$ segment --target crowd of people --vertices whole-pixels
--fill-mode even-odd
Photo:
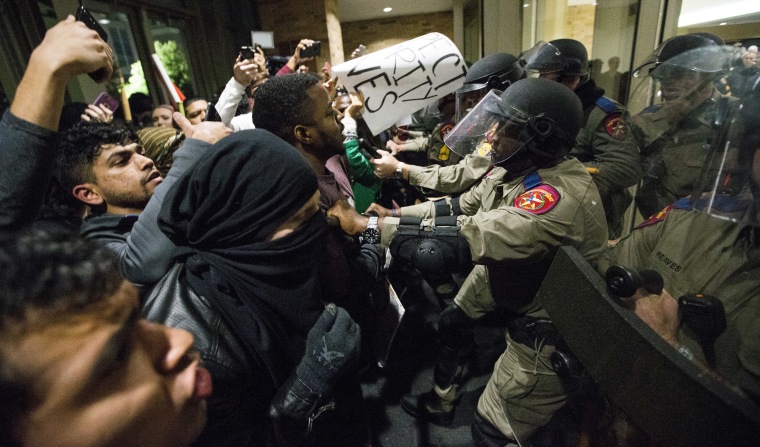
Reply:
[[[437,323],[438,350],[430,390],[402,397],[401,406],[411,416],[444,426],[452,423],[479,319],[489,314],[500,314],[508,346],[495,365],[471,420],[474,446],[522,446],[589,382],[584,371],[563,372],[555,360],[574,356],[537,294],[559,249],[569,246],[602,275],[613,265],[658,272],[665,286],[656,291],[641,284],[619,302],[681,355],[733,384],[739,396],[760,399],[760,278],[760,76],[744,71],[741,95],[723,96],[717,88],[729,71],[732,52],[718,36],[701,33],[668,38],[634,74],[661,100],[632,115],[590,78],[587,49],[571,38],[541,42],[518,56],[502,53],[486,56],[470,65],[461,88],[412,116],[410,125],[373,133],[363,120],[364,94],[343,88],[328,73],[303,73],[301,52],[316,42],[303,38],[285,65],[272,74],[261,49],[233,61],[233,75],[215,102],[196,97],[183,103],[184,115],[168,103],[153,107],[138,95],[132,101],[134,122],[123,122],[105,105],[78,108],[69,124],[63,122],[66,85],[74,75],[113,70],[113,52],[97,33],[70,17],[51,28],[34,52],[11,105],[0,125],[0,311],[0,445],[368,446],[373,438],[358,377],[377,362],[373,339],[379,331],[377,315],[388,299],[385,279],[389,266],[418,272],[444,304]],[[709,340],[683,323],[682,296],[717,296],[725,327]],[[634,207],[645,220],[631,230],[628,210]]]

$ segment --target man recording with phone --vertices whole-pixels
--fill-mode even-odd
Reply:
[[[253,124],[250,109],[252,105],[252,94],[255,89],[268,79],[269,75],[266,68],[266,60],[262,49],[258,45],[254,47],[244,46],[240,48],[240,52],[233,66],[233,77],[228,81],[215,106],[221,121],[235,132],[242,130],[255,128]],[[248,101],[248,112],[237,115],[238,109],[243,100]]]
[[[107,75],[103,80],[109,79],[113,69],[113,58],[111,49],[95,32],[70,16],[47,31],[42,42],[32,53],[25,73],[16,91],[15,99],[0,123],[0,165],[5,167],[0,178],[0,230],[15,230],[32,224],[39,210],[53,170],[57,148],[55,143],[67,82],[76,75],[102,70]]]
[[[276,76],[293,73],[297,71],[298,66],[305,62],[310,61],[321,54],[321,42],[310,39],[302,39],[297,46],[293,54],[286,64],[276,73]]]

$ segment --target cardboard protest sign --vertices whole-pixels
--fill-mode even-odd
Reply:
[[[389,127],[397,121],[455,91],[463,85],[467,69],[465,62],[458,49],[450,39],[440,33],[431,33],[332,67],[333,76],[350,91],[359,90],[364,93],[364,107],[363,117],[373,134],[377,134]]]

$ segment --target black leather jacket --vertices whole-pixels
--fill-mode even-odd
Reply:
[[[143,305],[143,315],[149,320],[189,331],[195,338],[195,347],[200,351],[204,365],[212,374],[214,391],[208,402],[208,424],[195,445],[201,446],[260,446],[264,445],[291,446],[301,445],[306,441],[313,419],[327,407],[318,394],[312,392],[293,374],[284,384],[275,384],[264,367],[247,348],[231,325],[208,299],[191,288],[185,281],[185,265],[178,262],[154,288]]]

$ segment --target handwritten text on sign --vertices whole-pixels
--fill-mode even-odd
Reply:
[[[444,35],[437,33],[431,33],[367,55],[333,67],[333,76],[338,76],[338,83],[343,85],[349,90],[359,90],[363,92],[365,100],[363,117],[373,134],[377,134],[389,127],[397,121],[455,91],[462,86],[467,69],[464,60],[456,46]]]

